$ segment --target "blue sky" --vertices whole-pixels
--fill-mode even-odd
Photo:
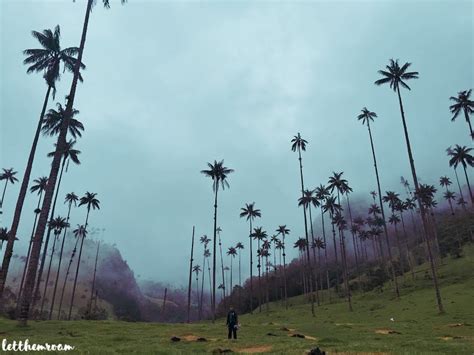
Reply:
[[[332,171],[343,171],[356,196],[365,196],[376,187],[367,132],[355,118],[364,105],[380,116],[373,128],[383,190],[401,190],[400,175],[409,176],[409,168],[396,96],[386,87],[372,85],[390,58],[413,62],[412,69],[420,72],[420,79],[411,82],[412,92],[402,92],[418,173],[424,182],[436,183],[441,175],[451,176],[444,150],[454,144],[470,145],[466,121],[450,122],[448,97],[473,86],[473,3],[469,1],[348,1],[344,2],[198,1],[129,1],[124,7],[115,2],[109,11],[97,5],[92,13],[84,58],[87,68],[74,103],[87,130],[77,145],[82,152],[81,167],[72,167],[65,177],[61,192],[97,192],[102,203],[101,211],[92,214],[90,224],[106,229],[103,239],[116,244],[137,274],[155,279],[184,282],[192,224],[196,225],[197,236],[212,234],[212,183],[199,173],[208,161],[225,159],[226,165],[236,170],[229,180],[231,187],[220,195],[219,218],[225,248],[242,240],[247,247],[247,224],[237,216],[244,203],[255,201],[264,216],[256,223],[273,232],[279,224],[288,224],[294,239],[302,235],[302,211],[296,207],[299,183],[297,157],[290,149],[290,139],[299,131],[309,142],[304,158],[305,180],[310,188],[326,182]],[[40,75],[27,75],[21,50],[38,46],[29,31],[61,26],[63,47],[79,45],[85,1],[0,1],[0,55],[0,165],[23,171],[46,88]],[[45,155],[52,149],[53,139],[41,138],[32,178],[49,173],[49,162]],[[29,195],[20,227],[18,248],[25,247],[31,227],[35,198]],[[9,225],[19,185],[7,191],[3,223]],[[63,74],[55,101],[63,102],[72,76]],[[72,223],[81,223],[85,210],[77,211]]]

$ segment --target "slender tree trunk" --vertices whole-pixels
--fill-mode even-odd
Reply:
[[[404,235],[404,239],[406,247],[406,256],[409,264],[410,270],[412,277],[413,280],[415,280],[415,276],[413,263],[410,256],[410,251],[409,247],[408,238],[404,221],[403,213],[400,213],[402,225],[402,227]]]
[[[471,203],[473,207],[474,205],[474,196],[472,192],[470,184],[467,173],[466,166],[465,167],[463,163],[463,168],[465,175],[466,180],[469,192],[471,200]]]
[[[60,252],[57,272],[55,282],[52,299],[50,307],[49,318],[49,320],[51,320],[54,307],[55,300],[58,282],[59,280],[60,273],[62,261],[63,251],[64,249],[65,239],[68,227],[66,226],[64,229],[63,235]],[[69,202],[68,212],[66,221],[69,223],[72,204],[72,202]]]
[[[351,209],[350,205],[349,198],[348,194],[346,192],[346,198],[348,209],[350,221],[351,231],[352,238],[354,251],[355,260],[356,264],[356,268],[358,276],[359,281],[360,283],[361,278],[359,266],[358,255],[357,251],[357,247],[356,243],[355,236],[354,232],[352,231],[353,223]]]
[[[241,250],[239,250],[239,311],[242,312],[241,295],[242,286],[241,281]]]
[[[288,309],[288,305],[287,286],[286,267],[286,262],[285,241],[285,237],[283,233],[283,268],[284,286],[284,294],[285,304],[285,308]]]
[[[39,212],[38,214],[36,211],[38,211],[41,202],[42,194],[43,191],[41,190],[38,201],[37,207],[35,211],[35,216],[35,217],[31,234],[30,239],[27,255],[25,262],[25,264],[19,289],[17,299],[17,309],[19,312],[19,307],[21,295],[23,289],[24,281],[26,274],[27,269],[30,256],[32,242],[37,221]]]
[[[462,190],[459,179],[457,172],[457,171],[456,167],[453,167],[455,174],[456,179],[459,190],[460,196],[461,199],[464,200],[464,198]],[[466,207],[464,203],[462,206],[464,210],[465,211],[466,211]]]
[[[72,265],[74,257],[77,251],[77,247],[79,240],[79,236],[76,240],[74,248],[71,254],[71,258],[70,258],[64,281],[62,288],[59,306],[58,313],[58,320],[60,320],[61,316],[61,312],[63,301],[66,286],[68,277],[70,273],[70,269]]]
[[[204,294],[203,296],[204,287],[205,271],[206,261],[206,257],[204,257],[203,260],[203,266],[201,280],[201,291],[200,302],[198,308],[198,319],[201,320],[202,316],[203,304]]]
[[[253,314],[253,261],[252,232],[252,217],[250,217],[249,222],[250,230],[249,234],[250,246],[250,313]]]
[[[196,292],[198,308],[199,308],[200,301],[199,294],[199,273],[200,272],[196,271]]]
[[[232,305],[233,303],[233,298],[232,294],[233,286],[233,257],[231,254],[230,273],[230,287],[229,291],[230,301]]]
[[[312,215],[311,206],[309,203],[308,208],[309,209],[310,225],[311,236],[312,242],[311,247],[313,251],[313,256],[314,268],[316,269],[317,265],[316,260],[316,252],[314,247],[315,243],[314,237],[313,226]],[[316,292],[316,298],[318,306],[320,305],[319,292],[318,288],[317,275],[316,270],[312,270],[311,276],[314,280],[314,284]],[[308,248],[310,247],[308,244]]]
[[[474,139],[474,134],[470,119],[468,113],[466,109],[464,109],[464,112],[465,118],[468,124],[470,132],[470,136],[473,141]]]
[[[383,226],[386,244],[387,244],[387,248],[389,259],[389,263],[394,284],[395,292],[398,299],[400,297],[397,278],[396,277],[393,265],[393,260],[391,252],[390,243],[386,223],[384,208],[383,204],[382,197],[380,182],[378,171],[374,145],[370,128],[369,120],[367,120],[367,125],[369,133],[370,140],[372,152],[377,183],[379,202],[379,204],[383,221]],[[382,260],[385,268],[385,261],[384,257],[383,248],[379,251],[381,252]]]
[[[17,231],[20,221],[23,205],[27,192],[34,160],[36,150],[41,130],[43,119],[47,106],[51,90],[51,86],[48,86],[44,100],[43,105],[38,122],[32,145],[28,159],[27,164],[22,181],[18,198],[15,208],[12,224],[8,234],[8,239],[0,272],[0,299],[2,299],[4,289],[8,273],[10,261],[13,254],[13,248]],[[2,208],[5,191],[3,191],[2,202],[0,205],[0,209]]]
[[[2,209],[3,205],[4,198],[6,191],[8,183],[8,179],[5,179],[5,183],[2,195],[2,199],[0,201],[0,210]]]
[[[353,311],[352,305],[351,294],[350,285],[349,287],[348,268],[347,259],[344,239],[345,239],[343,230],[339,230],[339,234],[341,245],[341,255],[343,267],[344,278],[344,282],[346,290],[346,295],[349,307],[349,311]]]
[[[95,288],[95,284],[97,267],[100,244],[100,241],[98,241],[97,249],[96,253],[94,270],[92,284],[90,300],[89,307],[89,315],[91,315],[91,310],[93,297]]]
[[[164,321],[165,319],[166,302],[167,298],[167,288],[165,288],[163,301],[161,313],[161,317]]]
[[[440,291],[438,285],[438,280],[433,257],[430,243],[428,235],[428,230],[426,218],[426,212],[424,207],[420,199],[419,194],[416,194],[422,220],[423,228],[426,237],[426,241],[428,253],[432,275],[433,283],[434,288],[439,312],[443,313],[444,311]],[[407,148],[411,169],[413,179],[415,188],[415,192],[419,192],[419,186],[415,168],[414,161],[411,149],[406,122],[405,119],[402,101],[399,88],[397,86],[397,91],[399,102],[403,125]]]
[[[50,208],[62,155],[66,142],[67,130],[73,107],[81,63],[86,39],[88,23],[93,0],[88,0],[86,10],[82,34],[71,87],[65,111],[65,118],[62,123],[60,132],[57,141],[56,149],[53,160],[50,173],[37,228],[35,233],[35,237],[32,245],[31,260],[29,264],[21,304],[21,310],[19,320],[19,325],[26,325],[30,306],[32,299],[35,278],[37,270],[42,239],[47,225]],[[3,288],[2,282],[0,280],[0,294]]]
[[[86,236],[85,232],[84,234],[81,239],[81,243],[79,251],[78,259],[77,264],[75,278],[73,286],[72,295],[70,303],[69,311],[68,316],[68,320],[71,320],[72,309],[74,302],[75,295],[77,283],[79,272],[80,266],[83,247],[84,240]],[[90,210],[90,206],[88,206],[86,218],[84,227],[86,232],[87,231],[88,221]]]
[[[223,299],[225,305],[226,299],[226,288],[224,266],[223,260],[222,245],[221,241],[220,232],[218,232],[219,247],[220,251],[221,267],[222,277],[222,281],[223,289],[222,287]]]
[[[337,246],[335,229],[333,219],[333,215],[334,214],[330,213],[331,222],[333,239],[334,249],[335,253],[336,273],[336,283],[335,287],[336,295],[339,291],[339,270],[338,266],[339,266],[338,262],[337,251]]]
[[[215,192],[214,213],[214,217],[213,240],[213,274],[212,281],[213,279],[212,300],[212,320],[214,324],[216,317],[216,298],[215,294],[216,288],[216,249],[217,239],[216,241],[217,235],[217,205],[218,187],[218,183],[216,183],[215,186]]]
[[[323,239],[325,246],[324,252],[325,254],[325,263],[326,275],[327,289],[329,297],[329,300],[331,300],[330,283],[329,276],[328,257],[327,250],[326,235],[325,231],[324,214],[322,206],[321,209],[321,217],[322,223]]]
[[[257,260],[258,262],[257,266],[258,272],[258,296],[259,308],[259,312],[261,312],[262,297],[261,292],[261,264],[260,245],[260,239],[257,240],[258,246]]]
[[[191,291],[192,293],[191,285],[192,281],[193,263],[193,256],[194,244],[195,226],[193,226],[192,237],[191,249],[190,262],[189,273],[188,292],[187,315],[187,323],[190,323],[190,317],[191,297]]]
[[[399,253],[399,259],[401,271],[404,281],[405,279],[405,268],[403,258],[402,248],[401,246],[399,234],[397,224],[396,222],[394,225],[396,240],[397,246]]]
[[[44,247],[36,283],[35,292],[34,290],[33,309],[40,296],[40,286],[43,274],[44,268],[46,262],[47,250],[52,229],[49,225],[48,227]],[[63,173],[66,161],[66,157],[63,157],[62,163],[59,177],[54,199],[52,206],[50,217],[49,221],[52,221],[54,217],[55,209],[58,195],[61,183]],[[46,281],[46,285],[49,280],[49,274]],[[42,300],[42,307],[43,308],[44,303]],[[47,295],[44,293],[43,298]],[[44,290],[46,291],[47,285]],[[42,308],[41,312],[42,313]]]
[[[49,280],[51,268],[54,255],[56,243],[58,238],[59,234],[54,233],[53,239],[53,243],[52,247],[51,252],[49,263],[46,280],[45,282],[43,294],[40,311],[40,317],[44,316],[43,315],[44,305],[47,294],[47,292]]]

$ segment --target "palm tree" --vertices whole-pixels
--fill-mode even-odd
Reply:
[[[55,300],[56,294],[61,268],[63,254],[66,234],[69,224],[70,216],[72,205],[77,206],[77,201],[78,203],[79,197],[73,192],[66,194],[65,200],[64,204],[68,204],[68,211],[66,220],[67,226],[64,227],[64,229],[61,246],[57,271],[54,287],[52,299],[50,307],[49,320],[51,320],[54,307]]]
[[[239,268],[238,266],[239,272],[239,305],[240,309],[242,307],[241,302],[241,292],[242,288],[241,277],[241,258],[242,250],[244,249],[244,245],[240,242],[238,242],[235,246],[236,251],[238,252],[239,258]]]
[[[393,225],[394,226],[396,239],[398,249],[399,253],[399,259],[402,276],[405,277],[404,272],[405,269],[404,266],[403,258],[402,253],[402,248],[400,243],[400,239],[397,226],[401,221],[399,217],[394,213],[392,213],[392,214],[389,218],[389,223]]]
[[[200,239],[200,243],[203,244],[204,251],[203,254],[203,264],[202,271],[203,271],[201,283],[201,294],[199,308],[199,312],[198,316],[199,320],[201,319],[202,315],[203,304],[204,294],[204,287],[205,273],[206,261],[208,257],[209,255],[210,257],[209,251],[207,248],[208,244],[211,240],[205,235],[203,235]]]
[[[254,230],[251,236],[255,239],[257,240],[257,248],[258,252],[257,255],[258,261],[257,265],[258,271],[258,290],[259,308],[260,313],[261,311],[261,305],[262,301],[261,296],[261,259],[260,246],[260,242],[266,238],[267,236],[267,232],[262,229],[264,228],[260,227],[256,227],[258,228],[254,228]]]
[[[44,117],[43,124],[41,129],[44,135],[49,136],[55,136],[59,134],[62,125],[64,121],[66,121],[65,111],[61,104],[57,103],[58,110],[50,109]],[[67,123],[68,127],[68,133],[75,139],[78,137],[82,137],[82,131],[84,131],[84,127],[82,123],[78,120],[73,117],[80,113],[77,109],[73,109]],[[53,157],[54,156],[54,152],[48,156]]]
[[[443,177],[440,177],[439,182],[441,187],[445,187],[446,190],[444,194],[444,198],[448,201],[449,207],[450,205],[451,214],[454,215],[454,210],[452,204],[452,200],[455,200],[455,195],[453,192],[449,191],[449,188],[448,188],[452,183],[449,177],[445,176],[441,176]]]
[[[50,221],[54,218],[55,209],[56,205],[65,165],[67,171],[67,165],[69,165],[69,160],[71,160],[77,165],[81,164],[80,163],[78,156],[81,152],[74,148],[76,141],[74,140],[69,140],[64,147],[62,164],[51,211]],[[51,225],[48,225],[48,228],[42,256],[35,287],[34,296],[33,306],[38,299],[40,294],[40,284],[42,280],[43,272],[46,260],[47,249],[49,244],[50,235],[52,230]],[[55,153],[53,152],[48,153],[48,157],[52,157]],[[49,130],[45,130],[43,134],[49,134]]]
[[[67,96],[67,103],[65,113],[66,120],[64,122],[57,139],[56,149],[50,171],[48,188],[46,189],[44,198],[31,252],[31,266],[29,266],[25,283],[25,290],[22,296],[19,324],[26,326],[31,302],[33,302],[32,297],[36,274],[43,236],[47,225],[49,213],[60,165],[64,147],[67,144],[66,139],[68,128],[68,119],[72,113],[76,92],[78,80],[80,80],[80,71],[82,63],[82,59],[85,45],[90,14],[95,0],[87,0],[87,3],[79,49],[77,53],[77,59],[73,65],[73,70],[74,74],[69,93]],[[6,276],[0,274],[0,297],[2,296],[3,288]],[[110,0],[102,0],[104,7],[110,8]],[[6,273],[2,267],[2,273]],[[123,4],[125,0],[120,0]]]
[[[28,57],[24,60],[24,64],[28,65],[27,73],[42,72],[47,86],[46,93],[33,140],[15,208],[12,224],[10,231],[11,237],[11,241],[7,247],[2,266],[0,270],[0,299],[2,296],[14,242],[19,224],[22,210],[27,191],[41,129],[51,90],[54,98],[55,94],[55,83],[60,79],[61,71],[61,63],[63,69],[72,72],[77,68],[77,78],[82,81],[79,70],[86,67],[77,59],[79,50],[77,47],[72,47],[61,49],[60,42],[60,28],[58,24],[53,31],[47,28],[41,32],[32,31],[32,35],[37,39],[42,48],[38,49],[28,49],[23,52]],[[45,228],[47,223],[48,214],[46,214],[43,228]]]
[[[269,239],[265,239],[262,244],[262,248],[260,250],[260,256],[262,261],[265,257],[265,281],[266,299],[265,303],[267,311],[269,310],[269,278],[268,280],[269,268],[270,264],[268,260],[269,256],[270,256],[270,252],[269,252],[271,245],[270,241],[267,240]]]
[[[241,208],[240,218],[245,217],[249,223],[249,237],[250,249],[249,247],[250,253],[250,309],[251,315],[253,312],[253,260],[252,237],[252,221],[256,218],[261,216],[261,211],[255,208],[255,202],[250,203],[246,203],[245,207]]]
[[[2,209],[5,195],[8,183],[12,184],[12,185],[19,180],[14,176],[18,173],[12,169],[14,168],[7,169],[3,168],[3,173],[0,174],[0,181],[5,180],[5,183],[3,191],[1,200],[0,201],[0,212]]]
[[[43,193],[46,188],[47,182],[47,177],[41,177],[32,181],[34,183],[30,189],[30,193],[36,192],[39,196],[38,200],[37,207],[34,212],[35,213],[35,217],[31,234],[29,245],[25,262],[24,270],[23,271],[17,298],[17,306],[19,303],[21,294],[23,287],[24,280],[26,273],[27,267],[29,260],[33,236],[36,225],[37,220],[40,209],[39,209]]]
[[[79,251],[78,259],[72,293],[69,311],[68,316],[68,320],[72,319],[71,318],[72,308],[74,301],[75,294],[80,265],[82,252],[83,248],[83,243],[87,233],[88,222],[89,216],[91,209],[95,210],[96,209],[100,209],[100,201],[96,198],[97,194],[96,193],[86,192],[84,196],[80,198],[79,207],[85,204],[87,211],[85,222],[83,226],[83,231],[79,228],[75,230],[76,237],[81,236],[81,243]]]
[[[192,272],[194,272],[196,277],[196,288],[197,302],[198,306],[200,304],[199,293],[199,273],[201,272],[201,268],[200,265],[196,265],[192,267]]]
[[[47,274],[42,300],[40,313],[42,317],[44,307],[44,303],[46,298],[46,294],[49,281],[50,273],[55,250],[56,243],[62,231],[70,225],[65,218],[58,216],[50,222],[49,228],[54,230],[54,234],[53,243],[51,251],[48,269]]]
[[[202,170],[201,173],[208,177],[212,179],[213,183],[212,185],[214,194],[214,216],[213,239],[213,279],[212,302],[212,307],[213,323],[215,320],[216,298],[215,299],[216,281],[216,249],[217,227],[217,201],[219,186],[221,186],[223,190],[229,186],[227,179],[228,175],[235,170],[228,168],[224,166],[224,162],[223,160],[219,162],[216,161],[212,164],[207,162],[209,170]]]
[[[226,289],[225,284],[226,286],[225,278],[225,274],[223,258],[222,245],[221,238],[220,234],[222,231],[221,227],[218,227],[217,230],[218,241],[220,254],[221,263],[222,279],[222,283],[224,286],[222,289],[223,295],[223,299],[225,304],[226,296]]]
[[[298,156],[300,172],[301,188],[301,195],[303,198],[305,189],[304,187],[303,172],[302,160],[301,151],[306,151],[306,147],[307,141],[301,137],[299,132],[291,141],[292,144],[291,149],[294,152],[298,151]],[[306,248],[307,256],[307,264],[309,279],[309,292],[311,296],[311,311],[313,316],[315,315],[314,308],[314,301],[312,281],[312,271],[310,255],[309,248]],[[309,244],[307,221],[306,209],[303,209],[304,218],[305,234],[306,242],[308,246]]]
[[[328,212],[331,222],[333,240],[334,250],[336,269],[336,283],[335,288],[337,292],[339,288],[339,269],[337,249],[336,236],[334,225],[334,214],[342,208],[336,201],[336,197],[332,196],[327,196],[325,202],[323,205],[323,209],[324,213]],[[328,286],[329,288],[329,283]]]
[[[189,271],[188,292],[187,313],[187,322],[190,323],[191,299],[192,287],[192,279],[193,265],[194,257],[193,259],[194,251],[194,244],[195,230],[195,226],[193,226],[192,233],[191,250],[189,262]]]
[[[6,227],[2,227],[1,229],[0,227],[0,251],[2,250],[3,244],[4,242],[8,240],[8,231]]]
[[[456,102],[449,107],[449,108],[453,116],[451,121],[455,121],[455,120],[462,111],[469,126],[471,139],[474,139],[474,133],[471,124],[470,120],[470,116],[474,111],[474,101],[471,100],[470,97],[472,90],[470,89],[468,90],[460,91],[457,97],[450,96],[450,100]]]
[[[370,141],[373,160],[378,192],[380,210],[381,212],[381,217],[383,221],[383,227],[385,239],[387,246],[389,257],[390,266],[392,273],[392,278],[394,281],[395,292],[398,299],[399,297],[399,290],[397,281],[395,275],[392,262],[392,258],[389,239],[388,232],[385,220],[385,213],[383,204],[382,200],[382,196],[380,180],[378,171],[377,162],[374,145],[373,139],[370,127],[370,121],[374,121],[374,118],[378,117],[376,113],[371,111],[364,107],[361,111],[357,118],[360,121],[367,126]],[[380,249],[382,260],[385,263],[383,252],[383,248],[380,246]],[[377,195],[373,194],[374,204]]]
[[[418,72],[407,72],[407,69],[410,67],[411,63],[406,63],[400,67],[397,60],[390,59],[390,63],[387,67],[386,65],[387,71],[381,70],[378,73],[382,75],[383,77],[375,82],[376,85],[381,85],[389,83],[391,89],[392,89],[397,93],[406,143],[411,169],[412,176],[415,188],[415,192],[419,192],[419,184],[409,138],[408,133],[400,90],[400,86],[409,90],[411,89],[403,80],[418,79]],[[438,308],[440,312],[444,312],[441,296],[438,285],[438,281],[434,261],[429,242],[429,238],[427,236],[427,248],[429,256],[430,264],[433,280]],[[423,228],[425,235],[428,235],[428,229],[425,210],[418,196],[417,198],[422,220]]]
[[[307,293],[306,286],[306,278],[305,271],[306,267],[304,267],[305,263],[305,257],[304,253],[307,248],[307,243],[306,238],[298,238],[293,247],[298,249],[299,253],[299,257],[302,262],[303,266],[302,268],[301,266],[302,275],[303,293]]]
[[[405,225],[404,219],[404,215],[403,213],[408,209],[407,202],[400,200],[399,200],[395,207],[395,210],[399,213],[403,231],[405,244],[406,248],[406,256],[410,269],[410,271],[412,275],[412,279],[415,280],[415,275],[412,261],[410,255],[410,250],[408,240],[408,236]]]
[[[460,146],[456,144],[453,150],[451,150],[448,154],[451,158],[449,161],[449,165],[455,168],[460,164],[462,165],[465,175],[466,181],[470,195],[472,205],[474,206],[474,196],[472,192],[466,169],[467,166],[474,167],[474,156],[469,153],[474,149],[464,146]]]
[[[282,237],[283,260],[283,268],[284,288],[284,292],[285,306],[287,310],[288,308],[287,285],[286,270],[286,263],[285,242],[285,236],[289,234],[290,230],[285,226],[287,225],[280,225],[276,231],[277,235],[281,235]]]
[[[233,281],[233,260],[237,254],[237,251],[235,247],[229,247],[227,253],[228,256],[230,256],[231,263],[230,264],[230,285],[229,294],[231,298],[231,304],[232,302]]]
[[[349,285],[348,273],[348,269],[345,245],[344,238],[345,240],[344,234],[344,230],[347,229],[347,223],[342,215],[341,210],[340,210],[333,216],[333,224],[338,226],[340,240],[341,248],[341,256],[343,269],[344,281],[346,291],[346,295],[349,307],[349,311],[353,311],[352,307],[351,292]]]
[[[326,241],[325,225],[324,218],[324,202],[326,198],[330,196],[330,192],[328,188],[325,186],[321,184],[320,186],[315,189],[316,196],[320,203],[321,217],[323,237],[323,241],[326,247],[327,244]],[[330,290],[329,272],[328,263],[328,259],[327,250],[328,249],[324,248],[325,258],[326,279],[328,294],[329,292],[329,298],[331,297]]]

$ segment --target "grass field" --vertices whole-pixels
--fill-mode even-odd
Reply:
[[[354,295],[354,312],[348,312],[346,303],[342,300],[331,304],[325,303],[316,308],[316,318],[311,316],[310,307],[302,296],[291,299],[289,310],[276,303],[269,305],[269,310],[239,317],[242,324],[238,341],[227,341],[225,323],[222,319],[213,324],[209,322],[186,324],[129,323],[114,321],[30,322],[27,328],[19,328],[16,322],[0,318],[0,341],[5,338],[9,341],[29,339],[30,343],[61,343],[75,346],[77,353],[104,354],[121,353],[156,354],[185,354],[211,352],[221,352],[226,349],[243,353],[257,353],[302,354],[311,349],[317,347],[330,353],[401,353],[418,354],[431,353],[454,354],[474,354],[474,246],[468,246],[462,259],[445,259],[439,270],[442,296],[447,313],[441,315],[437,313],[431,281],[425,277],[426,264],[419,267],[415,284],[407,274],[406,282],[402,284],[400,300],[395,300],[389,284],[382,290]],[[171,342],[171,336],[181,337],[181,342]],[[196,337],[204,337],[207,341],[197,342]],[[305,338],[292,337],[293,334],[305,335]]]

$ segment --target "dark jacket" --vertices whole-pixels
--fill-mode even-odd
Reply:
[[[233,310],[231,311],[229,311],[227,315],[227,322],[226,324],[230,327],[232,327],[238,324],[238,317],[237,313]]]

